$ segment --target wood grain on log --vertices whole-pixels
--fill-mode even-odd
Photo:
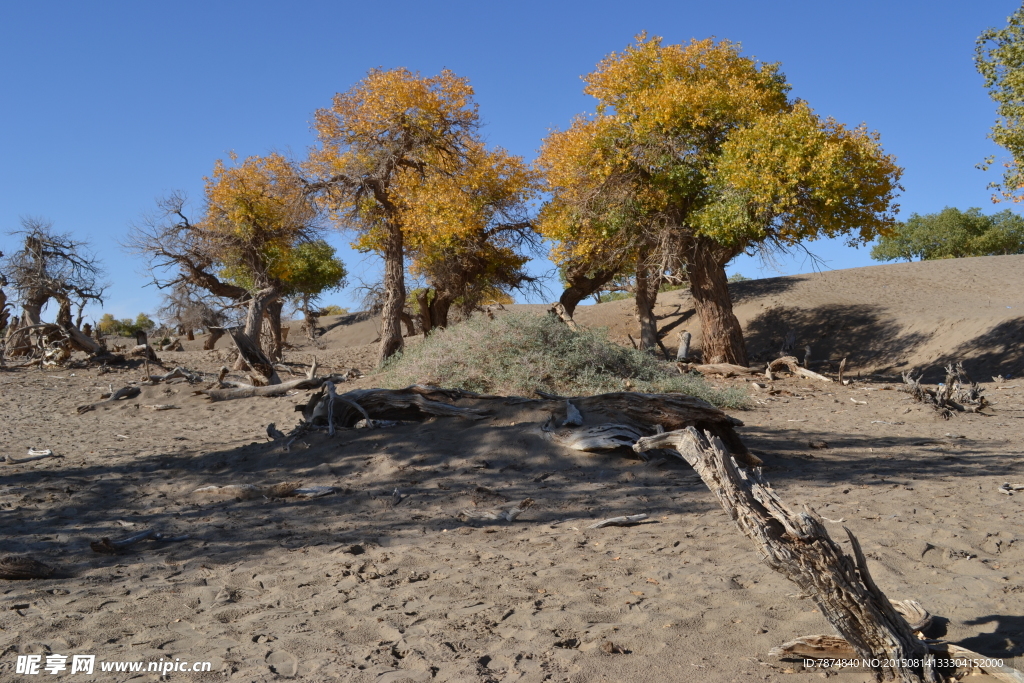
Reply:
[[[856,537],[846,528],[853,553],[852,558],[831,538],[819,517],[808,509],[800,513],[791,511],[756,471],[741,470],[720,439],[710,434],[703,434],[691,426],[671,440],[684,459],[691,464],[741,530],[755,545],[762,558],[769,566],[794,582],[813,599],[825,617],[861,658],[895,661],[895,667],[873,669],[876,675],[909,683],[920,683],[930,678],[930,667],[903,666],[902,661],[929,661],[927,649],[873,581]],[[633,449],[639,452],[664,446],[667,434],[640,439]]]
[[[589,416],[593,413],[599,414],[611,422],[641,426],[659,426],[668,432],[691,426],[709,431],[722,439],[733,454],[742,462],[749,465],[760,465],[762,461],[749,452],[735,431],[735,427],[743,426],[743,422],[698,398],[681,394],[648,394],[628,392],[617,392],[573,399],[575,406]]]

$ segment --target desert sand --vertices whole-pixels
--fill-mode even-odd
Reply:
[[[311,434],[288,447],[265,436],[269,422],[287,432],[309,394],[210,403],[187,383],[144,387],[140,396],[79,415],[74,408],[139,378],[141,367],[99,375],[97,369],[0,370],[0,456],[24,457],[29,448],[52,449],[57,458],[0,466],[0,510],[5,554],[30,556],[57,568],[49,579],[0,582],[0,680],[159,680],[155,673],[19,676],[13,672],[17,654],[94,654],[100,661],[209,661],[211,673],[171,673],[166,680],[453,681],[725,681],[871,680],[863,671],[824,672],[767,656],[770,648],[800,635],[833,632],[813,603],[765,565],[690,467],[678,460],[643,462],[627,452],[592,454],[566,450],[543,438],[539,429],[553,411],[553,402],[459,400],[491,411],[485,418],[438,418],[391,427]],[[753,359],[773,358],[789,330],[821,360],[849,359],[850,387],[782,376],[771,392],[753,387],[750,378],[711,379],[712,384],[747,386],[751,407],[735,411],[743,441],[765,462],[764,476],[791,507],[809,506],[825,518],[835,539],[847,525],[863,544],[876,582],[890,598],[914,598],[937,616],[936,635],[1024,670],[1024,493],[999,493],[1002,482],[1024,483],[1024,256],[1007,256],[881,266],[737,283],[732,291]],[[367,374],[341,388],[373,387],[375,320],[349,316],[324,321],[330,329],[316,344],[300,344],[285,355],[298,368],[313,358],[338,371],[357,366]],[[902,370],[927,371],[926,381],[941,381],[941,364],[961,359],[993,404],[984,414],[960,414],[947,421],[898,390]],[[283,483],[336,487],[335,494],[313,499],[213,497],[193,493],[205,485]],[[579,323],[607,327],[614,340],[637,334],[630,300],[579,308]],[[659,297],[660,325],[701,335],[688,297],[682,290]],[[182,352],[160,352],[164,365],[214,374],[223,363],[220,351],[201,351],[201,336]],[[177,542],[143,541],[113,556],[92,552],[89,542],[128,536],[145,528],[190,538]],[[526,498],[536,502],[512,523],[464,519],[459,512],[508,507]],[[586,528],[600,518],[642,513],[650,519],[631,527]]]

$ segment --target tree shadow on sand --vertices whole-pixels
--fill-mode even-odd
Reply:
[[[753,360],[764,362],[778,357],[788,335],[794,334],[794,347],[802,358],[804,347],[810,345],[813,359],[838,361],[847,357],[850,369],[897,367],[905,365],[905,357],[930,339],[930,335],[919,333],[905,333],[896,321],[884,318],[879,307],[863,304],[859,305],[825,305],[809,309],[780,307],[769,309],[749,322],[745,334],[749,357]]]

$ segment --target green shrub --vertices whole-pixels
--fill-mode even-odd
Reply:
[[[605,329],[573,331],[553,316],[511,312],[491,320],[482,316],[434,332],[418,345],[407,347],[404,353],[393,358],[379,371],[379,381],[383,386],[395,388],[421,383],[486,393],[529,396],[538,390],[565,395],[585,395],[630,390],[653,393],[682,393],[699,397],[721,407],[744,407],[745,393],[737,389],[715,390],[699,374],[680,375],[674,366],[660,361],[651,354],[620,346],[608,340]]]
[[[329,305],[320,309],[319,315],[324,316],[333,316],[348,315],[348,309],[336,305]]]

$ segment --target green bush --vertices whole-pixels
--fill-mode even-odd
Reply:
[[[347,315],[349,310],[336,305],[329,305],[320,309],[319,315],[324,316],[334,316]]]
[[[699,374],[680,375],[674,366],[660,361],[651,354],[620,346],[608,340],[605,329],[573,331],[553,316],[511,312],[491,320],[482,316],[434,332],[418,345],[407,347],[404,353],[392,358],[379,372],[379,382],[386,387],[397,388],[420,383],[487,393],[528,396],[539,390],[565,395],[585,395],[630,390],[653,393],[681,393],[695,396],[722,407],[744,407],[746,398],[744,392],[736,389],[715,390]]]

